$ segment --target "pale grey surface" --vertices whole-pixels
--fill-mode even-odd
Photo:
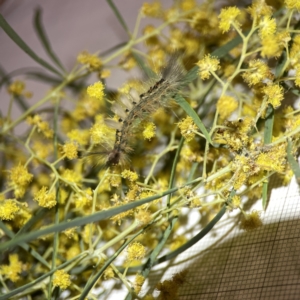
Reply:
[[[92,53],[98,51],[103,51],[121,42],[124,42],[129,38],[119,23],[111,9],[105,0],[90,0],[86,1],[80,0],[6,0],[0,8],[1,14],[3,14],[7,21],[20,36],[40,57],[50,62],[34,31],[33,24],[34,11],[37,7],[41,7],[43,11],[42,20],[48,36],[54,50],[61,60],[68,71],[73,67],[79,52],[86,50]],[[38,67],[38,65],[25,53],[0,29],[0,63],[7,73],[20,68],[29,67]],[[138,12],[143,2],[142,0],[132,0],[120,1],[115,2],[122,14],[130,30],[133,30]],[[26,80],[27,89],[34,93],[33,98],[29,100],[30,104],[37,102],[45,93],[49,89],[49,85],[31,80]],[[107,79],[107,84],[111,87],[117,88],[126,79],[126,73],[115,69],[111,78]],[[5,113],[7,112],[9,97],[3,89],[0,92],[0,102],[1,110]],[[13,105],[13,117],[19,116],[19,111],[16,105]],[[15,79],[19,78],[24,79],[24,76],[15,77]]]
[[[61,59],[64,65],[70,69],[73,65],[77,55],[81,51],[86,49],[92,52],[100,50],[104,50],[121,42],[126,40],[127,36],[108,5],[105,0],[90,0],[86,1],[78,0],[28,0],[24,1],[20,0],[10,0],[5,2],[1,8],[1,12],[9,23],[14,29],[26,42],[37,53],[43,58],[48,59],[34,32],[32,24],[33,16],[35,8],[40,7],[43,9],[43,22],[54,49]],[[0,30],[0,37],[1,45],[0,50],[1,64],[8,70],[13,70],[17,68],[35,65],[30,58],[10,40],[4,32]],[[125,1],[115,1],[119,9],[122,13],[130,29],[133,29],[138,10],[143,1],[139,0],[127,0]]]

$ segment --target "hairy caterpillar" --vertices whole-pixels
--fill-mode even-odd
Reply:
[[[104,160],[104,164],[108,167],[112,165],[126,165],[129,161],[129,155],[133,152],[132,143],[132,139],[138,127],[138,125],[161,107],[166,107],[170,99],[186,84],[185,75],[186,73],[178,61],[178,56],[174,56],[169,60],[167,65],[160,74],[149,80],[143,93],[139,94],[135,90],[131,90],[128,95],[122,95],[119,102],[114,103],[111,109],[116,115],[118,121],[107,119],[105,122],[107,126],[116,130],[114,145],[105,145],[105,151],[93,152],[87,154],[105,155]]]

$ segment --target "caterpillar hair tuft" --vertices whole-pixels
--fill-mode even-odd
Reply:
[[[132,145],[134,141],[134,136],[138,129],[138,125],[149,118],[152,114],[162,107],[167,107],[170,100],[173,97],[186,85],[185,76],[186,73],[182,65],[180,64],[178,55],[173,55],[161,73],[148,80],[144,85],[144,91],[140,94],[132,88],[127,95],[122,95],[119,100],[112,105],[111,109],[115,114],[114,119],[106,119],[106,125],[116,130],[115,137],[115,141],[113,145],[106,145],[103,151],[91,152],[86,155],[103,155],[101,162],[106,166],[119,165],[124,166],[128,164],[130,155],[134,150]]]

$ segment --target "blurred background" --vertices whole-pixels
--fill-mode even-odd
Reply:
[[[39,6],[42,11],[42,22],[52,46],[53,49],[60,59],[67,70],[71,70],[75,63],[77,55],[82,51],[86,50],[92,53],[99,51],[100,53],[116,45],[128,41],[128,36],[120,24],[111,8],[105,0],[91,0],[87,1],[77,0],[53,0],[49,1],[33,0],[19,1],[21,0],[0,0],[0,12],[11,26],[34,52],[46,61],[51,62],[44,50],[35,32],[33,23],[34,13]],[[41,67],[36,63],[25,53],[0,29],[0,66],[6,74],[16,70],[33,67],[41,69]],[[115,5],[117,6],[128,26],[130,31],[133,30],[138,12],[144,1],[142,0],[128,0],[124,1],[115,1]],[[28,101],[31,105],[36,102],[49,90],[50,86],[40,81],[26,78],[26,90],[33,92],[33,97]],[[118,68],[115,68],[106,83],[109,88],[118,88],[129,75]],[[2,111],[6,112],[8,108],[9,98],[3,86],[0,92],[0,102]],[[19,116],[19,111],[17,105],[13,105],[13,117]],[[163,5],[167,7],[173,1],[169,0],[164,0]],[[97,78],[90,77],[89,83],[94,82]],[[15,76],[14,79],[24,79],[24,76]],[[116,63],[121,59],[119,58],[113,63]]]

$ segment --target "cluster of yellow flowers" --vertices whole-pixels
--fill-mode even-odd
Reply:
[[[295,158],[300,141],[300,111],[296,99],[300,82],[300,31],[296,28],[300,7],[299,1],[254,1],[247,7],[230,6],[217,10],[211,1],[201,4],[194,0],[179,0],[166,9],[160,1],[142,4],[136,26],[127,44],[102,55],[81,52],[72,71],[61,76],[61,83],[51,90],[39,102],[28,108],[16,119],[2,113],[0,117],[1,176],[0,210],[1,236],[0,252],[19,246],[14,254],[4,255],[0,265],[0,279],[5,293],[13,296],[15,288],[28,285],[27,295],[39,293],[47,298],[61,290],[68,290],[68,298],[91,295],[93,287],[104,287],[103,281],[120,279],[129,291],[136,296],[143,290],[144,283],[161,250],[174,251],[187,243],[186,237],[175,232],[182,225],[179,216],[183,207],[196,210],[200,217],[210,220],[223,208],[240,210],[240,226],[247,231],[262,226],[259,211],[244,211],[244,201],[263,198],[262,189],[267,188],[272,174],[278,174],[284,185],[289,183],[297,165],[291,166],[288,157]],[[130,109],[139,103],[135,95],[151,94],[166,79],[152,74],[160,72],[174,55],[182,67],[183,81],[182,88],[165,109],[160,109],[152,115],[139,119]],[[137,66],[152,77],[147,84],[134,80],[129,80],[115,92],[103,80],[114,74],[114,69],[109,69],[110,61],[119,58],[119,67],[127,71]],[[106,162],[119,160],[123,119],[112,113],[116,109],[126,116],[131,112],[135,130],[126,133],[132,141],[127,150],[131,155],[124,165]],[[183,271],[155,286],[160,293],[159,299],[175,299],[178,295],[178,289],[186,280],[187,272]],[[17,79],[7,85],[10,107],[29,95],[25,90],[25,83]],[[139,28],[141,18],[153,19],[161,25],[146,24],[144,28]],[[145,65],[136,47],[140,43],[145,43]],[[93,72],[98,80],[90,85],[84,80]],[[25,133],[17,134],[14,127],[24,123]],[[154,299],[153,295],[148,294],[140,299]],[[128,274],[135,275],[134,282],[127,278]],[[70,101],[73,105],[64,106],[62,101]],[[41,110],[46,102],[51,108]],[[268,199],[263,197],[264,209]],[[79,93],[68,93],[69,88]],[[119,254],[122,259],[114,261]],[[18,237],[24,237],[20,244]]]

